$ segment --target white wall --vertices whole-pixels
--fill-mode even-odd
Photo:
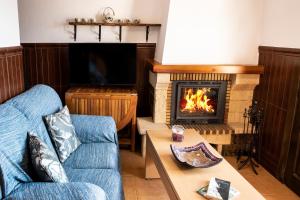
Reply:
[[[104,8],[108,6],[112,7],[115,10],[116,18],[140,18],[143,22],[156,23],[160,23],[162,14],[160,7],[161,0],[78,0],[18,0],[19,4],[21,42],[23,43],[38,42],[36,43],[49,42],[57,43],[64,42],[73,42],[73,27],[66,24],[68,19],[72,19],[76,17],[81,18],[95,18],[99,20]],[[145,27],[123,27],[122,42],[145,42]],[[98,42],[98,27],[92,28],[88,26],[84,27],[80,26],[78,29],[77,42]],[[102,42],[119,42],[118,37],[118,27],[102,27]],[[156,42],[158,37],[159,28],[150,28],[149,42]]]
[[[19,26],[18,15],[18,11],[17,0],[0,0],[0,47],[18,46],[20,45]]]
[[[169,8],[170,4],[170,0],[161,0],[160,6],[161,14],[162,12],[161,19],[161,23],[162,25],[159,32],[159,37],[157,42],[155,56],[155,60],[161,62],[163,57],[165,45],[165,40],[168,23]]]
[[[299,0],[210,0],[150,0],[64,0],[18,0],[19,6],[21,42],[73,42],[73,27],[66,24],[68,19],[83,17],[87,18],[99,16],[105,6],[113,7],[118,18],[140,18],[145,22],[163,23],[161,28],[153,28],[150,34],[149,42],[157,42],[156,59],[164,64],[258,64],[258,45],[264,45],[300,48],[300,14],[299,10],[300,4]],[[13,13],[7,7],[15,7],[16,0],[0,0],[1,4],[0,23],[9,26],[17,23]],[[123,42],[145,42],[145,29],[140,27],[123,28]],[[78,42],[98,42],[97,27],[93,29],[89,27],[78,27]],[[13,41],[14,44],[18,44],[18,33],[17,26],[11,29],[0,25],[0,45],[3,45],[4,41]],[[106,27],[103,30],[102,42],[118,42],[118,28]],[[8,39],[3,39],[2,29],[6,31],[11,30],[5,37],[16,38],[15,41]],[[6,24],[9,12],[9,20],[14,21]]]
[[[224,1],[218,0],[190,0],[186,1],[178,0],[171,0],[170,4],[167,29],[166,34],[163,54],[160,61],[164,64],[253,64],[257,64],[258,60],[258,46],[260,37],[261,23],[261,13],[262,5],[261,0],[228,0]]]
[[[261,45],[269,46],[284,47],[296,48],[300,48],[300,0],[264,0],[263,11],[263,27]]]

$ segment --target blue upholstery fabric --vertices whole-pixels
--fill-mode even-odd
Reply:
[[[30,181],[31,179],[26,175],[32,171],[30,163],[30,159],[27,148],[27,132],[30,128],[29,122],[23,114],[16,109],[7,104],[2,104],[4,105],[0,105],[0,154],[1,186],[1,192],[4,196],[8,194],[18,185],[19,181]]]
[[[66,167],[81,169],[89,168],[90,169],[100,169],[98,168],[106,169],[104,168],[113,169],[118,169],[119,164],[117,155],[118,155],[118,147],[113,143],[90,143],[88,144],[81,144],[69,157],[63,164],[65,168]]]
[[[94,184],[99,186],[106,192],[107,196],[110,200],[122,200],[124,195],[123,194],[122,182],[121,177],[118,171],[117,170],[109,169],[68,169],[67,167],[66,172],[70,181],[75,182],[86,182]]]
[[[45,85],[36,85],[29,90],[11,99],[7,103],[12,105],[24,114],[30,121],[32,126],[37,134],[37,136],[43,140],[48,146],[51,150],[55,151],[43,120],[44,116],[54,113],[58,111],[62,108],[62,104],[60,99],[56,92],[50,87]]]
[[[112,142],[116,144],[118,144],[118,140],[116,127],[115,122],[112,117],[104,116],[79,115],[71,115],[71,118],[77,135],[79,139],[82,143],[105,143]]]
[[[6,104],[0,105],[0,149],[5,155],[9,157],[9,159],[18,165],[20,165],[25,168],[29,164],[30,160],[28,156],[28,152],[26,151],[27,147],[27,131],[30,130],[30,123],[23,114],[16,109]]]
[[[13,162],[4,154],[0,150],[0,187],[1,185],[0,199],[7,196],[9,194],[18,187],[21,183],[29,182],[33,181],[31,179],[24,171],[21,167],[17,165]]]
[[[38,182],[34,183],[23,184],[14,192],[5,199],[12,200],[16,199],[21,200],[107,200],[105,192],[99,187],[95,185],[88,183],[45,183]]]

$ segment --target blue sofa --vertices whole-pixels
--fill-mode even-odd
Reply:
[[[82,143],[76,151],[72,153],[68,159],[63,164],[65,170],[70,181],[69,183],[37,182],[36,176],[32,166],[28,149],[27,132],[32,130],[54,151],[55,151],[43,121],[43,116],[59,111],[62,107],[61,100],[55,91],[50,87],[43,85],[38,85],[0,105],[0,180],[1,188],[0,199],[27,199],[73,200],[77,199],[86,200],[102,199],[117,200],[124,199],[123,191],[119,165],[119,152],[117,134],[114,120],[110,117],[98,116],[71,115],[74,126],[78,137]]]

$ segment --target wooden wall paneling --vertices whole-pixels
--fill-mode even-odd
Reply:
[[[68,44],[53,44],[41,43],[37,44],[27,43],[22,44],[24,51],[24,62],[25,76],[26,88],[29,88],[37,84],[46,84],[52,87],[57,91],[63,101],[64,99],[64,95],[66,91],[69,87],[69,51]]]
[[[138,43],[136,49],[136,63],[137,67],[136,72],[136,87],[138,94],[139,101],[138,99],[138,101],[137,116],[149,116],[151,115],[149,97],[149,69],[148,60],[150,59],[154,59],[155,51],[156,44],[152,43]]]
[[[10,98],[11,98],[24,91],[24,81],[23,64],[22,51],[22,47],[8,47],[6,48],[0,48],[0,103],[2,103]]]
[[[24,67],[24,71],[25,87],[28,88],[31,86],[29,85],[33,85],[32,82],[36,82],[36,80],[32,80],[38,76],[34,76],[33,73],[33,67],[28,67],[33,65],[33,60],[35,60],[35,52],[34,54],[35,49],[34,46],[28,46],[30,45],[24,46],[23,44],[23,55]],[[35,68],[35,65],[34,66]]]
[[[291,87],[295,82],[295,77],[300,76],[296,68],[299,68],[300,54],[300,50],[269,47],[259,47],[259,65],[264,65],[264,74],[261,75],[260,84],[257,90],[255,96],[260,102],[264,109],[264,121],[261,138],[262,142],[261,156],[260,159],[262,165],[278,178],[282,178],[282,159],[286,148],[289,144],[284,143],[285,139],[283,138],[292,133],[285,132],[285,127],[291,122],[287,120],[288,109],[290,109],[289,98],[295,98],[295,90]]]

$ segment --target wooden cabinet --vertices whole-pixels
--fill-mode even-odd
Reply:
[[[261,139],[261,163],[266,169],[300,195],[300,132],[299,128],[300,124],[300,96],[299,92],[300,82],[300,49],[269,47],[259,47],[259,64],[264,66],[264,74],[261,75],[260,84],[256,91],[255,95],[264,108],[264,118]]]
[[[283,165],[289,145],[288,139],[291,135],[291,128],[285,128],[288,127],[292,127],[292,123],[293,118],[289,117],[290,110],[295,111],[295,107],[291,102],[295,101],[297,94],[297,88],[293,87],[298,81],[300,65],[300,50],[296,49],[292,49],[271,47],[259,47],[259,65],[263,65],[265,70],[263,76],[262,74],[256,95],[259,102],[261,103],[264,110],[264,118],[261,137],[262,148],[261,149],[261,164],[270,172],[279,179],[283,180]]]
[[[65,99],[67,105],[71,113],[76,114],[98,115],[107,116],[112,116],[116,123],[117,129],[120,130],[124,128],[127,124],[131,123],[131,138],[128,140],[123,140],[119,142],[122,144],[131,144],[131,150],[134,151],[135,149],[135,143],[136,121],[137,94],[136,90],[132,89],[103,88],[73,87],[66,92]]]
[[[286,168],[285,171],[285,176],[284,178],[287,185],[292,189],[299,195],[300,195],[300,81],[299,79],[298,89],[297,104],[295,112],[291,111],[292,112],[294,116],[292,120],[293,123],[289,150]]]

